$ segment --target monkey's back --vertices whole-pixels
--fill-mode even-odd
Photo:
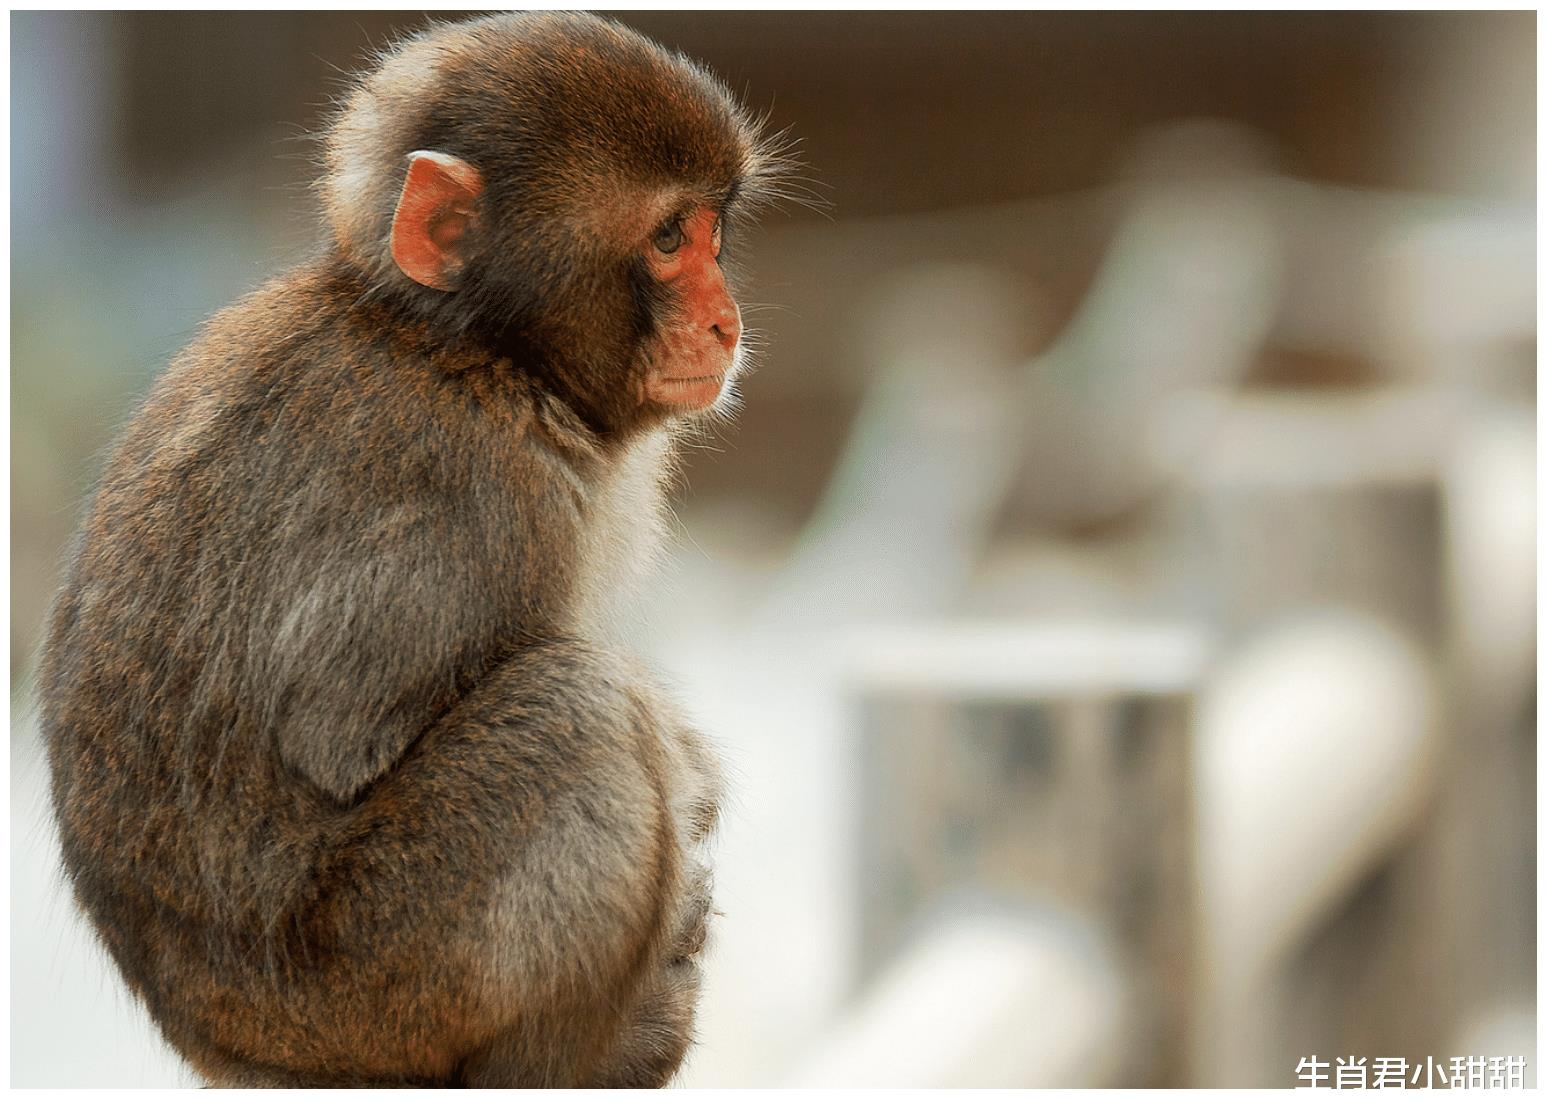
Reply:
[[[303,1053],[343,1066],[373,1045],[411,1052],[433,1047],[423,1028],[476,1027],[477,962],[454,951],[466,921],[478,919],[503,865],[488,823],[467,815],[467,836],[414,863],[413,889],[391,888],[395,868],[371,845],[395,827],[407,845],[438,791],[419,789],[399,820],[382,778],[427,728],[521,643],[565,631],[571,595],[562,548],[534,562],[531,530],[571,531],[581,508],[571,481],[585,447],[506,364],[393,344],[406,338],[402,324],[376,323],[348,276],[323,264],[270,286],[219,316],[158,383],[107,463],[52,616],[40,685],[63,857],[78,897],[119,965],[174,1041],[197,1062],[231,1046]],[[534,744],[526,783],[535,801],[556,797],[569,772]],[[426,1053],[425,1078],[447,1070]],[[350,1000],[350,982],[377,988]]]

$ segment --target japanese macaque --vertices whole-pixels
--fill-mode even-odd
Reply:
[[[616,24],[591,16],[525,13],[435,27],[395,48],[353,88],[327,135],[323,193],[332,237],[319,256],[218,315],[159,381],[108,461],[52,614],[41,689],[57,823],[73,891],[125,978],[171,1043],[212,1086],[657,1086],[673,1076],[690,1042],[710,895],[701,846],[715,824],[721,783],[712,751],[640,669],[608,647],[600,624],[614,587],[648,557],[659,526],[661,485],[680,426],[723,404],[742,362],[740,315],[721,268],[750,209],[779,190],[782,151],[705,70]]]

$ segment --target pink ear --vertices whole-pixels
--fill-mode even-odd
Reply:
[[[425,286],[444,291],[455,290],[464,261],[465,239],[477,220],[477,199],[484,189],[481,174],[476,168],[456,156],[430,151],[412,152],[408,170],[393,220],[390,243],[393,259],[406,276]]]

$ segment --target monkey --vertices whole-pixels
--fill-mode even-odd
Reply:
[[[706,69],[615,22],[589,15],[524,12],[435,25],[390,47],[352,84],[324,135],[320,192],[327,231],[316,255],[214,316],[154,385],[107,459],[51,612],[38,683],[55,824],[72,893],[119,971],[169,1043],[210,1086],[661,1086],[690,1047],[712,896],[705,852],[724,789],[714,749],[646,670],[610,639],[608,602],[661,541],[663,493],[683,433],[723,410],[746,361],[731,253],[739,231],[780,192],[789,150]]]

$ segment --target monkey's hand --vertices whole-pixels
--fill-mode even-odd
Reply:
[[[675,1075],[693,1040],[696,1006],[701,992],[702,960],[713,912],[712,885],[707,848],[718,821],[724,783],[718,757],[707,741],[667,698],[655,696],[652,707],[664,723],[664,746],[671,757],[669,792],[681,858],[681,887],[673,909],[671,924],[657,968],[646,981],[597,1080],[597,1086],[660,1087]]]
[[[708,921],[712,911],[710,875],[706,864],[695,860],[686,867],[686,880],[673,934],[659,970],[646,984],[596,1085],[602,1087],[661,1087],[675,1074],[692,1042],[695,1011],[701,984],[700,958],[708,936]]]

